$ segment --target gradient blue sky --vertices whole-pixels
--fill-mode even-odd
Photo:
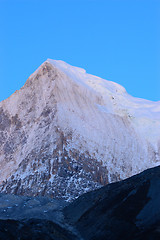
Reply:
[[[38,68],[40,64],[48,58],[62,60],[72,65],[85,68],[87,72],[118,83],[124,86],[129,94],[133,96],[155,101],[160,100],[160,0],[0,0],[0,101],[6,98],[16,90],[23,86],[28,77]]]

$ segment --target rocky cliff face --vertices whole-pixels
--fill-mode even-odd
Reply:
[[[28,195],[42,195],[70,200],[88,191],[117,180],[124,179],[150,167],[158,165],[160,161],[160,102],[155,103],[145,100],[137,99],[128,95],[123,87],[117,84],[85,73],[85,70],[71,66],[61,61],[46,60],[30,77],[22,88],[0,104],[0,192]]]

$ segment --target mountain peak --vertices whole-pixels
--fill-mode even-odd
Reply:
[[[67,200],[75,198],[81,194],[88,191],[117,180],[124,179],[150,167],[159,165],[160,161],[160,104],[145,100],[134,98],[128,94],[123,87],[116,83],[102,79],[87,73],[83,69],[71,66],[65,62],[48,59],[31,75],[24,86],[9,98],[0,103],[0,130],[1,134],[0,141],[0,191],[10,193],[36,195],[43,195],[55,197],[62,197]]]

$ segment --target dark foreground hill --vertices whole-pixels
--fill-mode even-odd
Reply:
[[[111,184],[83,195],[76,200],[69,204],[66,203],[60,200],[56,200],[40,197],[35,198],[0,194],[0,239],[6,240],[11,239],[48,239],[59,240],[63,239],[70,240],[74,239],[95,240],[126,240],[160,240],[160,167],[156,167],[145,171],[140,174],[123,181]]]

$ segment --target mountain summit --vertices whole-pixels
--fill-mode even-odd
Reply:
[[[112,182],[127,178],[148,168],[156,166],[160,164],[160,102],[153,102],[146,100],[135,98],[129,95],[122,86],[116,83],[88,74],[83,69],[71,66],[63,61],[57,61],[48,59],[30,76],[23,87],[8,98],[0,103],[0,192],[35,196],[42,195],[58,198],[63,198],[69,201],[84,193]]]

